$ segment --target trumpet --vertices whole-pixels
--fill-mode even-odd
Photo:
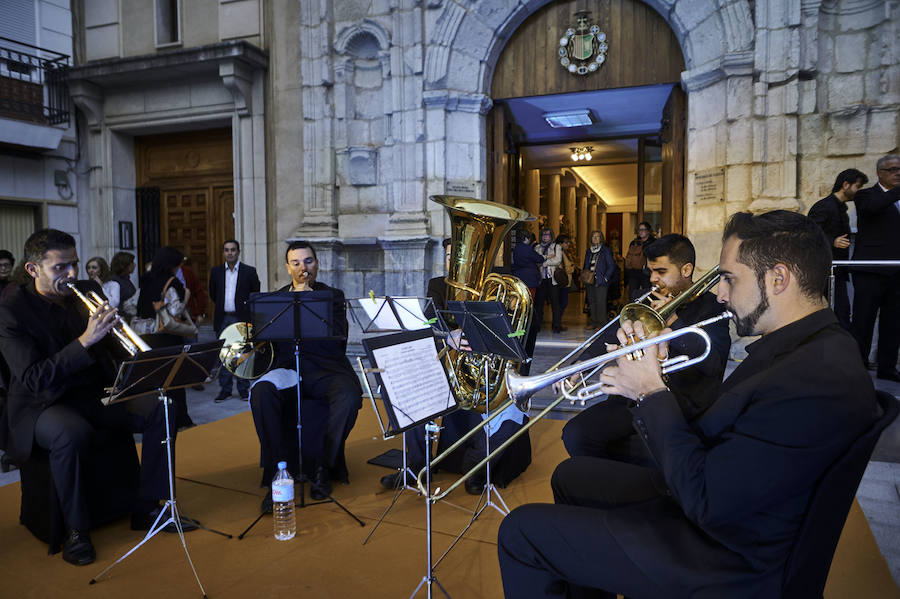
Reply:
[[[148,351],[150,347],[141,337],[122,320],[119,317],[111,332],[116,338],[127,353],[132,357],[141,352]],[[83,303],[87,308],[90,315],[94,315],[106,301],[100,295],[93,291],[89,291],[87,296],[77,288],[73,282],[67,282],[65,283]]]
[[[695,324],[637,342],[580,363],[573,364],[567,367],[531,376],[520,376],[511,368],[506,369],[505,380],[511,402],[515,402],[517,406],[527,405],[534,394],[544,388],[586,370],[596,371],[621,357],[636,355],[639,360],[645,348],[689,334],[698,335],[705,343],[705,349],[700,355],[692,358],[684,355],[671,357],[660,364],[662,372],[666,374],[686,368],[704,360],[710,353],[712,345],[709,335],[701,328],[734,315],[729,310],[718,315]],[[495,448],[483,459],[460,477],[445,490],[437,489],[433,495],[429,495],[422,481],[425,469],[418,473],[417,487],[427,499],[434,502],[441,500],[478,471],[536,423],[548,414],[561,402],[572,397],[569,393],[563,393],[525,424],[508,439]],[[501,413],[501,409],[468,432],[458,441],[432,461],[432,466],[477,432],[481,432],[494,416]],[[604,394],[599,383],[580,390],[576,397],[580,402]]]

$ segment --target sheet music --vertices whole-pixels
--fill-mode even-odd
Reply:
[[[445,372],[438,358],[434,341],[430,337],[375,349],[372,353],[378,368],[384,371],[380,374],[383,385],[397,418],[399,428],[427,419],[454,405],[454,401]]]
[[[428,320],[424,314],[419,297],[401,297],[399,298],[393,298],[397,313],[405,330],[418,330],[430,328],[430,324],[427,323]]]
[[[400,330],[401,326],[390,307],[387,304],[387,298],[383,297],[378,297],[374,298],[361,298],[355,301],[364,311],[374,327],[379,330]]]

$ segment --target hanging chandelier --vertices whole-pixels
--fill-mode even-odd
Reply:
[[[581,146],[579,147],[571,147],[571,160],[576,162],[585,161],[590,161],[592,158],[593,146]]]

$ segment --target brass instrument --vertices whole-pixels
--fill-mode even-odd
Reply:
[[[274,347],[270,341],[254,341],[252,331],[253,327],[251,323],[238,322],[230,325],[223,330],[219,337],[224,343],[219,354],[219,358],[225,368],[235,376],[240,378],[253,380],[262,376],[270,369],[274,360]]]
[[[530,398],[538,391],[548,386],[559,382],[563,383],[563,393],[497,448],[493,449],[490,454],[464,474],[443,492],[439,489],[428,499],[435,501],[442,499],[475,473],[485,467],[487,463],[564,400],[584,402],[594,397],[605,394],[598,384],[588,386],[587,381],[609,363],[625,355],[632,359],[640,359],[644,348],[688,334],[696,334],[706,341],[705,351],[698,357],[677,356],[670,358],[661,364],[664,373],[677,371],[702,361],[707,357],[711,349],[711,343],[707,334],[702,327],[732,316],[731,312],[726,311],[719,315],[692,326],[681,328],[666,334],[632,343],[627,346],[580,363],[561,368],[562,363],[581,354],[609,325],[597,332],[542,374],[530,376],[520,376],[508,367],[504,379],[504,388],[510,398],[496,409],[491,408],[491,415],[463,436],[430,462],[434,466],[476,434],[484,434],[484,427],[512,404],[527,414],[530,409]],[[616,321],[626,320],[641,321],[647,334],[653,335],[665,328],[667,320],[678,308],[706,292],[718,282],[718,267],[714,267],[675,298],[656,311],[641,302],[649,296],[652,290],[634,302],[623,307]],[[569,389],[565,387],[565,380],[576,374],[582,374],[580,381]],[[421,492],[427,496],[422,480],[424,469],[419,473],[417,483]]]
[[[139,353],[150,350],[150,346],[132,329],[120,318],[110,332],[115,336],[129,356],[133,357]],[[73,281],[64,283],[72,290],[78,299],[82,301],[87,308],[90,315],[94,315],[99,310],[101,306],[107,303],[100,295],[93,291],[89,291],[87,296],[78,289]]]
[[[515,276],[494,274],[490,272],[502,243],[516,222],[535,220],[527,211],[493,202],[465,197],[440,195],[430,196],[431,200],[445,207],[451,222],[451,253],[447,284],[447,300],[501,301],[505,306],[514,330],[528,330],[532,312],[532,300],[528,288]],[[506,396],[503,374],[508,365],[506,360],[471,354],[464,351],[449,349],[443,358],[449,381],[460,407],[467,409],[489,407],[492,411]],[[484,385],[485,359],[488,363],[490,397],[484,398]]]

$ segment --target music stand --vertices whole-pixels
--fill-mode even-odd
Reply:
[[[448,599],[448,595],[435,576],[432,554],[431,493],[431,444],[439,430],[434,420],[457,409],[457,405],[438,355],[430,328],[416,331],[404,332],[362,340],[362,344],[374,368],[370,369],[382,389],[382,398],[389,423],[388,432],[393,435],[424,425],[425,449],[426,537],[427,571],[411,595],[412,599],[425,584],[428,598],[432,596],[432,585],[436,584]]]
[[[256,293],[250,295],[249,302],[253,318],[254,341],[292,341],[294,346],[295,368],[298,380],[297,389],[298,473],[300,488],[299,508],[329,503],[334,504],[364,527],[363,522],[330,494],[324,500],[305,503],[305,476],[303,472],[301,403],[302,393],[302,380],[300,368],[300,340],[308,342],[342,341],[345,337],[334,334],[333,315],[333,292],[329,290],[322,291]],[[266,513],[262,512],[238,537],[240,541]]]
[[[169,401],[166,391],[187,387],[210,380],[211,376],[219,362],[217,357],[224,341],[219,340],[207,343],[159,348],[140,353],[132,358],[121,363],[114,385],[110,390],[110,395],[102,400],[105,406],[155,394],[163,405],[166,435],[165,440],[168,469],[169,497],[152,526],[141,541],[92,579],[89,584],[94,584],[101,577],[171,523],[175,525],[180,540],[191,569],[205,599],[206,595],[188,551],[175,498],[171,427],[169,419]],[[165,514],[169,517],[162,521]]]
[[[483,366],[485,409],[485,419],[490,419],[490,378],[491,362],[496,359],[509,360],[521,362],[528,358],[521,341],[525,331],[513,331],[506,307],[499,301],[482,302],[478,301],[449,301],[445,313],[451,315],[459,325],[474,354],[484,355]],[[491,466],[488,458],[485,467],[485,487],[470,521],[451,544],[441,559],[451,550],[485,509],[492,507],[505,516],[510,512],[499,492],[491,481]],[[491,453],[489,427],[485,427],[486,459]],[[497,503],[492,499],[496,495]]]

